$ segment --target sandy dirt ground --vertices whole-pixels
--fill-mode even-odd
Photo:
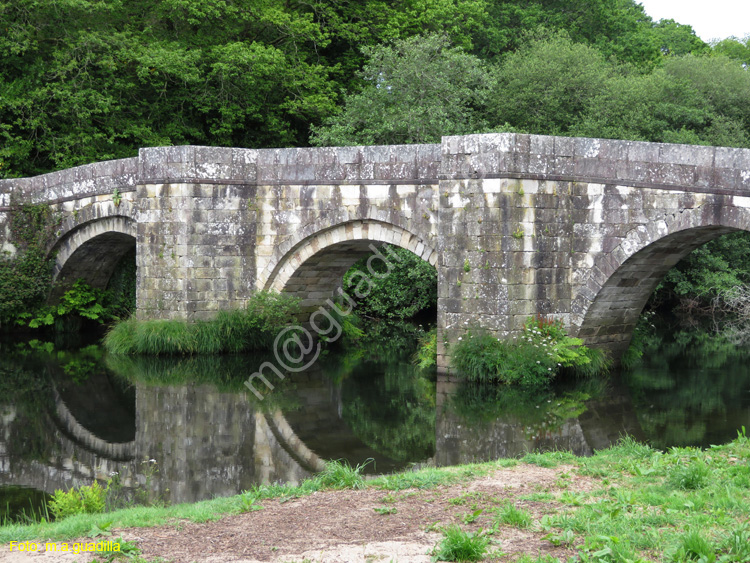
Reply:
[[[260,562],[371,563],[379,562],[424,563],[431,561],[430,553],[442,537],[440,528],[456,523],[469,532],[492,528],[495,509],[509,502],[530,511],[537,522],[544,514],[551,514],[567,509],[561,503],[547,500],[540,502],[528,498],[535,493],[550,493],[558,497],[564,491],[591,491],[599,486],[595,480],[578,476],[571,467],[546,468],[520,465],[512,468],[498,469],[489,475],[458,485],[422,490],[413,489],[396,492],[369,489],[319,492],[305,497],[285,501],[273,500],[261,502],[264,509],[226,517],[208,524],[177,521],[158,527],[114,530],[114,536],[137,542],[145,559],[179,563],[251,563]],[[511,561],[523,554],[550,554],[564,560],[574,552],[562,547],[554,547],[539,530],[524,530],[501,525],[490,537],[492,541],[486,561]],[[0,549],[0,561],[11,563],[74,562],[86,563],[93,560],[92,554],[45,552],[44,542],[38,542],[39,550],[34,553],[11,551],[8,543]],[[466,523],[478,510],[482,510],[473,522]],[[391,509],[383,515],[374,509]]]

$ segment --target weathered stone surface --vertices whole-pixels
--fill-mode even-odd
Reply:
[[[543,314],[561,319],[571,332],[618,355],[627,345],[634,322],[649,294],[670,267],[698,245],[732,230],[750,228],[750,150],[511,134],[444,137],[440,145],[279,149],[249,149],[183,146],[142,149],[137,158],[92,164],[36,177],[0,181],[0,250],[13,253],[9,208],[18,201],[51,202],[64,218],[51,252],[56,252],[59,288],[80,276],[104,288],[120,255],[136,245],[138,272],[137,311],[140,317],[208,319],[220,308],[241,306],[259,288],[296,293],[311,313],[333,295],[349,265],[385,242],[410,249],[438,269],[440,365],[447,366],[448,347],[472,327],[485,327],[503,338],[519,330],[530,315]]]

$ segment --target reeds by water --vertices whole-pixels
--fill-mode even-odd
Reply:
[[[298,309],[298,300],[290,296],[269,292],[257,292],[249,301],[245,309],[219,312],[213,320],[192,322],[177,320],[138,320],[132,317],[117,324],[104,337],[104,346],[109,353],[129,355],[183,355],[237,353],[255,350],[270,350],[276,337],[282,329],[295,322]]]

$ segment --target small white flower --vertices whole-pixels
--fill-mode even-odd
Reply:
[[[461,341],[462,339],[462,337],[459,337],[458,340]]]
[[[536,361],[537,364],[540,364],[540,361]]]

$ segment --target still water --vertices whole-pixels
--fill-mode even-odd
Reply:
[[[234,494],[259,483],[297,482],[319,470],[327,459],[344,459],[354,465],[367,463],[366,471],[381,473],[422,465],[446,465],[522,455],[527,452],[560,449],[586,456],[628,434],[660,448],[717,444],[732,440],[742,426],[750,426],[750,351],[696,330],[680,331],[672,327],[647,335],[643,363],[627,372],[612,375],[607,381],[564,381],[547,390],[530,392],[468,386],[450,378],[418,372],[410,363],[420,329],[380,327],[369,330],[367,346],[327,353],[308,371],[288,377],[259,401],[242,384],[266,358],[245,356],[202,357],[173,359],[107,357],[97,345],[72,347],[64,343],[0,342],[0,461],[1,507],[23,499],[18,487],[39,493],[117,477],[125,490],[147,487],[150,497],[174,503]]]

